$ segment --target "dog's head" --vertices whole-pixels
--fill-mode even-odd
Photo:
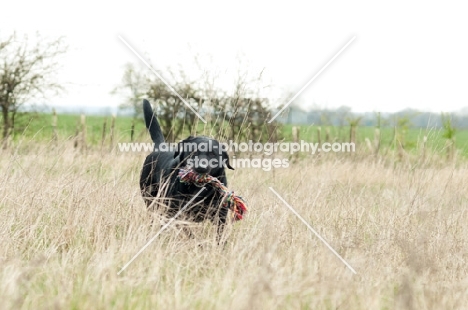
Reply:
[[[191,168],[196,172],[202,174],[209,174],[215,177],[223,175],[224,169],[225,167],[234,171],[234,169],[229,162],[229,157],[226,151],[218,141],[207,137],[193,137],[191,136],[180,142],[174,156],[179,158],[181,164]]]

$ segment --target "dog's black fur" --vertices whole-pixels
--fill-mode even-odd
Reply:
[[[215,162],[223,162],[215,167],[206,166],[194,161],[191,167],[197,173],[210,175],[217,178],[227,187],[227,181],[224,166],[233,170],[229,163],[228,154],[222,150],[220,143],[216,140],[205,137],[189,137],[178,144],[177,150],[162,151],[160,147],[165,141],[159,124],[150,104],[147,100],[143,100],[143,108],[146,125],[149,131],[155,147],[155,151],[148,155],[145,161],[141,172],[140,187],[143,197],[148,207],[157,205],[153,202],[155,197],[165,197],[163,204],[168,206],[167,211],[169,216],[174,216],[195,194],[199,192],[201,188],[193,184],[181,183],[178,177],[179,168],[187,166],[189,159],[206,159]],[[207,219],[218,225],[218,238],[220,238],[227,219],[228,209],[222,206],[222,195],[209,184],[205,188],[184,211],[184,217],[196,222],[200,222]],[[194,152],[186,152],[185,143],[207,144],[211,143],[212,151],[203,151],[198,147]]]

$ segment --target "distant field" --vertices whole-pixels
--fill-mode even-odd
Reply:
[[[436,153],[445,154],[445,149],[446,141],[443,137],[443,133],[442,129],[434,128],[409,128],[407,132],[404,136],[405,142],[405,150],[411,153],[417,152],[423,140],[424,136],[427,136],[427,147]],[[322,142],[324,141],[326,129],[328,128],[331,140],[342,141],[349,141],[350,130],[349,126],[337,127],[332,127],[322,126],[321,131]],[[468,157],[468,129],[456,131],[455,145],[457,149],[463,157]],[[394,127],[383,127],[381,130],[381,149],[394,149]],[[366,137],[373,143],[375,127],[358,127],[356,134],[357,143],[364,147]],[[317,128],[320,126],[305,126],[300,126],[300,139],[307,141],[317,141]],[[286,140],[292,141],[292,129],[293,125],[284,125],[283,132]]]
[[[36,114],[29,116],[22,116],[17,126],[15,140],[23,136],[29,138],[33,137],[36,140],[50,140],[53,134],[52,121],[52,115],[48,114]],[[112,117],[98,116],[86,116],[87,141],[92,144],[97,144],[101,142],[104,122],[107,121],[107,134],[109,133]],[[64,114],[57,116],[57,132],[60,139],[68,139],[75,136],[77,128],[79,128],[81,115],[72,115]],[[116,141],[123,140],[121,141],[130,140],[133,118],[121,116],[116,118],[115,123],[115,133]],[[141,135],[145,128],[144,122],[142,119],[135,122],[135,135]]]
[[[38,141],[46,141],[52,138],[52,116],[48,114],[35,114],[20,117],[16,127],[15,140],[23,138],[32,139]],[[405,151],[412,153],[417,153],[425,136],[427,136],[427,147],[435,153],[444,154],[446,142],[443,136],[443,130],[436,128],[414,128],[410,127],[404,135],[405,145]],[[130,142],[132,125],[134,122],[134,141],[148,141],[148,137],[143,120],[139,119],[135,121],[130,117],[116,117],[115,124],[115,142]],[[112,117],[96,116],[86,116],[87,142],[91,145],[99,145],[102,140],[103,126],[106,121],[106,132],[108,140],[111,121]],[[75,136],[80,123],[80,115],[57,115],[57,132],[60,139],[68,139]],[[455,146],[461,156],[468,157],[468,129],[456,131]],[[394,149],[394,127],[383,127],[381,131],[381,151]],[[331,141],[349,142],[349,126],[336,127],[328,127]],[[366,148],[365,139],[374,140],[374,127],[358,127],[356,134],[358,146]],[[300,125],[300,138],[305,141],[317,142],[317,126]],[[285,141],[292,141],[292,125],[282,125],[282,133]],[[324,142],[327,128],[326,126],[322,127],[322,142]],[[188,134],[188,130],[184,130],[184,137]],[[200,123],[200,132],[204,131]]]

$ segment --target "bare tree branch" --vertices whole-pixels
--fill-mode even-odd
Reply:
[[[54,40],[48,40],[41,38],[37,33],[33,44],[27,35],[19,38],[15,32],[11,36],[4,40],[0,40],[0,59],[4,59],[0,66],[0,107],[2,114],[2,136],[4,143],[13,130],[15,115],[20,106],[41,96],[45,97],[47,93],[53,91],[58,92],[64,89],[59,84],[54,81],[55,74],[59,68],[58,56],[66,52],[67,48],[64,44],[64,39],[61,37]]]
[[[213,65],[201,63],[205,60],[197,53],[193,59],[199,72],[189,76],[182,66],[175,68],[166,68],[162,74],[181,97],[185,99],[197,112],[205,116],[210,125],[210,134],[222,139],[266,141],[278,140],[279,136],[278,123],[267,124],[266,120],[270,119],[270,108],[268,98],[261,98],[261,91],[259,85],[263,78],[263,70],[252,76],[250,68],[243,62],[242,56],[238,56],[238,65],[232,87],[218,85],[217,81],[221,73],[212,69]],[[144,74],[137,72],[135,66],[128,65],[123,75],[122,83],[113,91],[126,94],[125,107],[133,107],[136,115],[140,115],[142,94],[153,100],[159,121],[168,141],[174,141],[179,138],[184,128],[196,133],[197,117],[163,82],[156,78],[140,78]],[[205,69],[209,67],[212,71]]]

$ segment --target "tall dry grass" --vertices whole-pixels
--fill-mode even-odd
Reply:
[[[24,144],[18,148],[0,151],[0,309],[350,309],[466,309],[468,305],[468,196],[468,176],[465,164],[449,165],[425,165],[425,169],[380,163],[370,159],[326,156],[302,159],[289,168],[268,172],[257,169],[240,169],[229,173],[230,187],[249,201],[250,211],[246,219],[230,226],[227,246],[216,246],[215,230],[209,223],[189,226],[196,238],[189,238],[183,232],[183,222],[171,226],[118,277],[117,272],[160,228],[152,227],[138,188],[139,173],[145,154],[107,154],[91,151],[86,155],[79,154],[68,144],[57,146]],[[267,189],[270,185],[279,193],[358,271],[355,276]]]

